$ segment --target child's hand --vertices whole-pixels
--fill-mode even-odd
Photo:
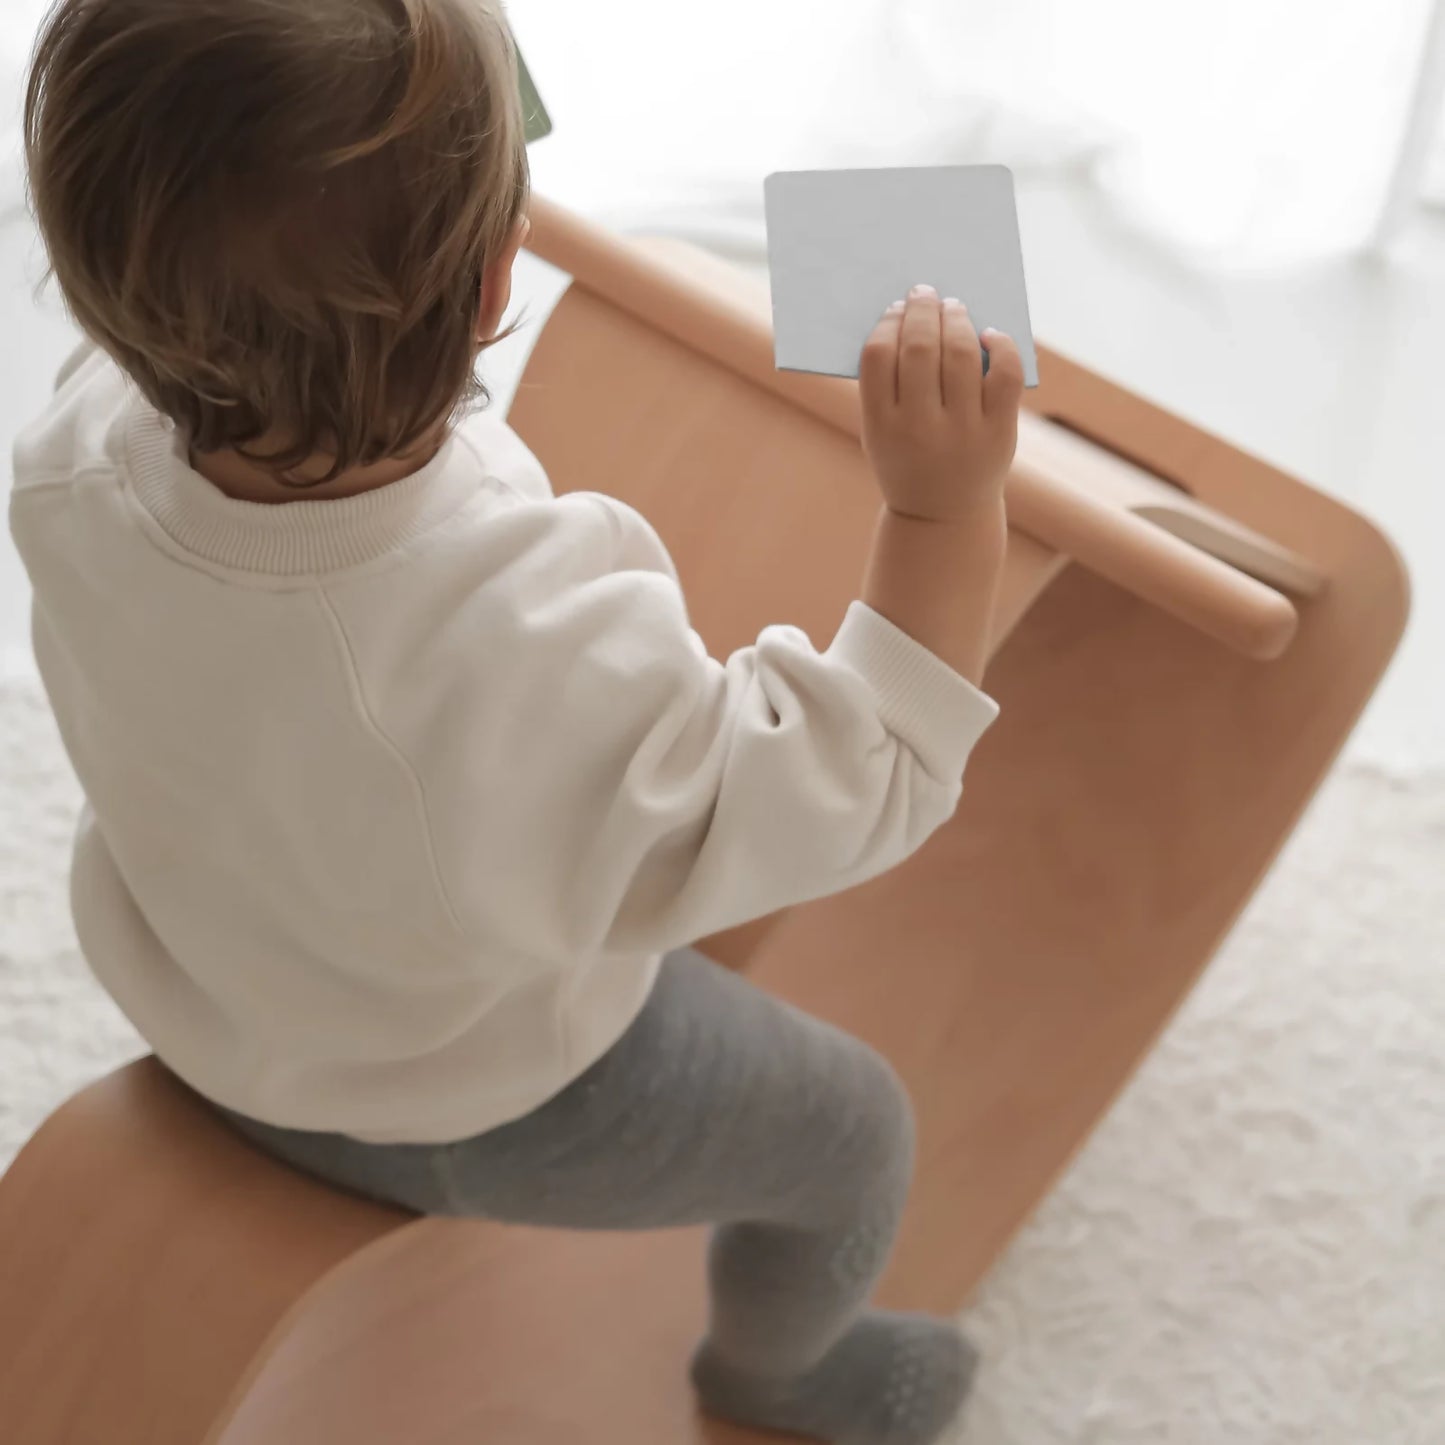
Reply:
[[[887,506],[896,513],[929,521],[958,521],[984,504],[997,504],[1016,446],[1018,413],[1023,384],[1022,364],[1015,342],[998,331],[987,331],[981,342],[965,307],[957,300],[940,301],[932,287],[915,287],[906,302],[895,303],[879,322],[862,352],[860,375],[864,447],[876,473]],[[988,373],[983,373],[983,349],[988,352]]]

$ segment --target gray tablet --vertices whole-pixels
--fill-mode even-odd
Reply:
[[[991,326],[1010,334],[1020,348],[1027,386],[1037,386],[1037,364],[1030,323],[1012,174],[1005,166],[980,166],[780,172],[766,178],[765,197],[777,365],[780,369],[856,377],[862,345],[886,307],[918,283],[932,284],[943,297],[956,296],[965,301],[979,330]]]

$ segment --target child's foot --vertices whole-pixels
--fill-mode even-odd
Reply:
[[[861,1318],[814,1369],[800,1378],[776,1379],[738,1371],[712,1356],[705,1345],[693,1362],[693,1380],[704,1408],[717,1416],[754,1428],[804,1435],[835,1445],[932,1445],[954,1419],[971,1383],[978,1359],[974,1350],[952,1326],[928,1317],[873,1311]]]

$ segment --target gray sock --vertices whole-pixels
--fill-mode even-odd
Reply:
[[[801,1376],[781,1380],[733,1368],[704,1347],[693,1363],[693,1379],[703,1406],[710,1413],[748,1427],[807,1436],[834,1445],[932,1445],[954,1419],[968,1391],[978,1361],[974,1350],[950,1324],[929,1317],[871,1311],[854,1323],[818,1365]]]

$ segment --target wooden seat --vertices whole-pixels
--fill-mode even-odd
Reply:
[[[0,1182],[0,1438],[10,1445],[575,1445],[579,1440],[738,1443],[761,1438],[698,1420],[687,1387],[687,1361],[703,1324],[702,1239],[694,1230],[646,1237],[564,1234],[414,1217],[331,1191],[253,1151],[149,1059],[88,1088],[47,1121]]]
[[[879,882],[713,942],[714,951],[768,989],[872,1041],[898,1065],[918,1101],[922,1145],[915,1195],[884,1295],[893,1304],[950,1311],[960,1305],[1095,1124],[1183,998],[1268,867],[1371,694],[1404,626],[1407,587],[1395,551],[1366,521],[1297,481],[1043,348],[1010,488],[1010,549],[988,686],[1004,713],[971,762],[963,810],[916,859]],[[9,1445],[563,1445],[682,1445],[759,1439],[696,1419],[684,1367],[704,1317],[698,1235],[582,1236],[410,1218],[318,1187],[254,1154],[149,1062],[78,1095],[41,1130],[0,1183],[0,1437]],[[611,491],[643,509],[676,556],[699,630],[720,653],[787,619],[826,643],[856,587],[877,500],[857,445],[857,390],[851,383],[775,372],[765,306],[720,265],[674,245],[621,243],[539,200],[532,248],[575,277],[534,352],[511,416],[559,487]]]

